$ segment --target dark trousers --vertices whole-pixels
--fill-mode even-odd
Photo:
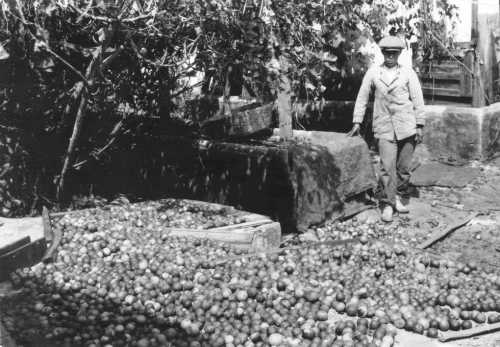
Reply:
[[[378,147],[381,163],[381,177],[384,189],[384,197],[383,202],[395,206],[397,194],[402,194],[408,187],[411,173],[410,168],[411,163],[416,144],[415,136],[410,137],[402,140],[397,140],[391,141],[383,139],[378,139]]]

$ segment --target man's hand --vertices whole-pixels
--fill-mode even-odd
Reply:
[[[417,144],[421,144],[423,141],[423,128],[421,127],[417,127],[416,132],[416,142]]]
[[[354,123],[353,127],[349,133],[348,132],[347,136],[352,137],[359,135],[360,135],[360,124],[358,123]]]

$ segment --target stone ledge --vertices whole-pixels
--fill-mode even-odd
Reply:
[[[500,103],[496,103],[482,108],[475,108],[463,106],[437,105],[425,105],[426,121],[424,145],[425,151],[429,155],[429,159],[438,160],[449,162],[465,163],[472,160],[485,160],[500,151]],[[301,123],[308,130],[322,130],[346,132],[352,127],[352,114],[354,106],[354,101],[330,101],[325,103],[323,111],[319,111],[317,104],[315,108],[308,104],[298,106],[298,112]],[[371,111],[367,110],[364,125],[366,142],[373,144],[373,135],[370,130]]]
[[[482,115],[483,111],[479,109],[460,107],[426,106],[426,125],[424,129],[424,144],[433,158],[446,161],[458,162],[481,159],[482,154],[481,145],[481,131]]]
[[[426,125],[424,135],[424,144],[433,159],[462,163],[474,160],[486,160],[499,151],[500,151],[500,102],[489,106],[480,108],[445,106],[426,106]]]

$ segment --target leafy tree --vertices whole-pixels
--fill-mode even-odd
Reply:
[[[0,81],[0,125],[19,130],[31,162],[36,166],[38,174],[25,173],[26,187],[34,186],[36,182],[47,181],[43,190],[49,196],[65,197],[71,172],[92,160],[100,160],[123,134],[140,134],[146,120],[175,118],[190,127],[193,120],[185,117],[185,100],[192,97],[193,89],[199,89],[206,95],[220,96],[226,92],[227,81],[235,71],[241,71],[243,86],[256,98],[266,101],[274,100],[283,76],[290,78],[294,100],[319,100],[327,96],[338,95],[365,72],[367,58],[358,51],[367,41],[380,38],[389,26],[407,36],[419,35],[417,4],[415,0],[127,0],[0,0],[0,70],[3,77]],[[53,179],[58,188],[56,192],[48,178]]]

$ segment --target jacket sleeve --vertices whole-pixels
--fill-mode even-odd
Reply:
[[[373,83],[373,70],[369,69],[366,73],[364,77],[359,91],[357,97],[355,104],[353,115],[353,123],[362,123],[365,113]]]
[[[409,91],[410,97],[414,107],[416,117],[416,121],[417,125],[425,125],[424,101],[421,85],[417,75],[412,68],[409,73]]]

